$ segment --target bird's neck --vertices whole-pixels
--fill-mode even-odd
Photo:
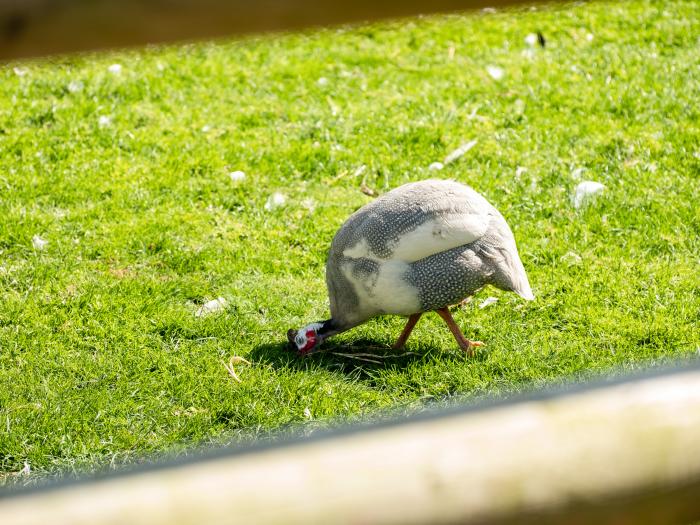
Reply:
[[[331,336],[343,331],[332,318],[324,321],[320,321],[321,327],[317,330],[317,334],[324,338],[324,339]]]

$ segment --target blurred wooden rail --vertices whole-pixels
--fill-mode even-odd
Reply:
[[[502,7],[523,2],[516,0],[357,0],[345,2],[336,2],[324,0],[37,0],[0,0],[0,60],[5,60],[81,51],[237,35],[270,31],[288,30],[432,13],[482,8],[487,6]]]
[[[700,518],[700,367],[694,366],[688,370],[479,410],[460,411],[265,449],[100,480],[0,499],[0,522],[4,525],[118,524],[275,523],[295,524],[324,523],[674,523]]]

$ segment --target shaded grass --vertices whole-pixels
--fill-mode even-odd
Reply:
[[[267,438],[270,431],[299,426],[308,431],[337,419],[360,418],[386,409],[416,411],[428,400],[501,395],[560,381],[661,363],[698,354],[700,310],[700,184],[698,36],[700,9],[695,2],[632,1],[489,15],[432,17],[398,23],[255,39],[66,58],[4,67],[0,76],[0,472],[17,472],[26,460],[37,474],[138,461],[146,455],[245,438]],[[422,318],[403,357],[378,349],[380,364],[334,355],[388,346],[401,330],[401,318],[378,318],[328,344],[329,353],[300,361],[283,348],[285,329],[328,316],[322,266],[332,235],[350,213],[371,199],[358,190],[362,181],[379,192],[432,175],[470,183],[502,211],[513,228],[537,298],[531,305],[490,288],[454,315],[470,337],[488,342],[488,350],[471,360],[461,355],[436,316]],[[569,196],[582,178],[606,184],[603,196],[583,210],[573,210]],[[466,156],[437,173],[426,167],[474,137],[479,143]],[[238,368],[243,383],[232,382],[221,362],[234,354],[247,356],[254,366]],[[196,307],[220,295],[229,301],[224,313],[195,317]],[[524,36],[539,29],[547,37],[547,48],[528,48]],[[267,211],[265,204],[273,190],[288,195],[286,206]],[[504,68],[505,78],[496,82],[486,71],[489,64]],[[233,170],[245,170],[247,179],[236,185],[227,176]],[[44,251],[32,247],[35,234],[49,241]],[[477,305],[490,294],[500,300],[483,310]],[[123,64],[120,75],[107,70],[111,63]]]

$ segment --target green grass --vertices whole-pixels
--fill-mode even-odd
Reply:
[[[293,427],[309,431],[332,421],[361,418],[388,410],[417,410],[430,400],[507,394],[560,381],[642,367],[696,355],[700,346],[700,67],[700,3],[632,1],[489,15],[430,17],[398,23],[220,43],[208,43],[9,65],[0,69],[0,479],[12,480],[27,460],[36,474],[127,463],[149,454],[181,451],[197,445],[267,437],[271,431]],[[468,182],[500,209],[513,229],[538,300],[525,304],[515,296],[487,288],[454,315],[468,336],[487,342],[488,348],[473,360],[463,357],[436,315],[421,319],[404,355],[382,350],[379,364],[328,354],[299,359],[285,350],[285,330],[328,316],[323,264],[333,234],[348,215],[371,199],[358,190],[362,181],[379,192],[433,175]],[[368,345],[389,345],[402,329],[402,318],[381,318],[341,336],[328,349],[349,354]],[[605,183],[602,196],[581,211],[572,208],[570,197],[580,178]],[[479,141],[468,154],[437,172],[426,168],[471,138]],[[228,300],[226,311],[197,318],[197,306],[220,295]],[[235,353],[253,362],[237,368],[243,382],[235,383],[221,364]],[[546,49],[528,47],[524,37],[538,29],[547,37]],[[274,190],[289,197],[285,206],[267,211],[264,204]],[[243,169],[248,178],[235,184],[227,173]],[[499,82],[486,71],[493,64],[506,74]],[[491,294],[500,300],[484,310],[477,306]],[[49,242],[43,250],[32,247],[35,234]],[[107,70],[113,62],[123,65],[119,75]]]

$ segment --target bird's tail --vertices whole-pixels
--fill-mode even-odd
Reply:
[[[509,264],[512,269],[512,279],[513,291],[519,295],[524,299],[529,300],[534,300],[535,297],[533,293],[526,273],[522,263],[516,251],[511,258]]]
[[[535,295],[532,292],[525,268],[518,254],[518,250],[515,246],[515,242],[513,242],[513,248],[506,251],[506,264],[508,267],[508,277],[510,277],[510,289],[526,300],[531,301],[535,299]]]
[[[492,284],[502,289],[515,292],[523,298],[527,300],[534,300],[534,295],[532,290],[524,267],[520,259],[514,238],[504,219],[502,229],[508,234],[503,234],[501,238],[500,248],[496,248],[494,256],[495,261],[497,261],[495,265],[497,269],[492,278],[493,280]]]

